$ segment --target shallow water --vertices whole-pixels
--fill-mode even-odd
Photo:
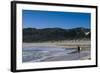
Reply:
[[[52,48],[48,47],[50,48],[46,47],[33,47],[31,48],[23,48],[22,51],[22,62],[28,62],[32,61],[33,62],[40,62],[44,60],[45,59],[52,57],[59,56],[63,56],[68,54],[69,53],[76,51],[75,49],[71,49],[70,47],[70,49],[66,48]]]

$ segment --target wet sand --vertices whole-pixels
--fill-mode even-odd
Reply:
[[[85,59],[89,60],[90,58],[90,52],[88,51],[82,51],[79,53],[73,53],[62,56],[58,56],[49,58],[42,61],[48,61],[46,62],[51,61],[63,61],[76,60],[87,60]]]
[[[79,52],[76,51],[65,55],[58,56],[54,56],[46,58],[40,61],[42,62],[47,61],[47,62],[50,61],[60,61],[75,60],[89,60],[91,57],[91,50],[90,49],[91,45],[89,44],[92,43],[88,40],[72,41],[74,40],[68,41],[69,40],[65,41],[61,41],[59,42],[60,41],[53,42],[49,42],[35,43],[23,43],[23,50],[25,48],[40,47],[48,47],[46,48],[50,47],[52,50],[52,46],[54,49],[54,47],[58,48],[56,47],[60,48],[58,47],[63,48],[71,48],[72,50],[72,48],[77,50],[77,46],[79,46],[83,49]],[[31,61],[28,62],[35,62],[31,60]]]
[[[55,56],[49,57],[39,61],[35,61],[38,62],[44,62],[57,61],[67,61],[80,60],[90,60],[91,58],[90,51],[82,51],[79,53],[75,52],[75,53],[68,54],[59,56]],[[30,60],[32,61],[28,61],[30,62],[34,62],[34,60]]]

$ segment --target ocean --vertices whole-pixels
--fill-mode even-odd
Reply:
[[[66,48],[59,48],[45,47],[33,47],[29,48],[23,48],[22,51],[22,61],[23,63],[30,62],[42,62],[46,59],[53,57],[63,56],[75,51],[76,51],[76,49]]]

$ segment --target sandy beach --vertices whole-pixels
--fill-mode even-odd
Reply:
[[[91,56],[91,52],[90,47],[91,49],[91,44],[90,40],[75,40],[77,41],[73,40],[69,40],[71,41],[66,40],[64,41],[57,41],[49,42],[35,43],[23,43],[23,51],[25,47],[26,48],[28,49],[29,48],[37,47],[41,47],[39,48],[43,47],[51,49],[56,48],[67,48],[65,49],[70,48],[68,49],[72,48],[70,49],[75,49],[76,51],[72,52],[68,54],[63,54],[62,56],[62,54],[58,56],[59,55],[54,56],[50,56],[40,60],[42,61],[40,62],[49,61],[58,61],[73,60],[87,60],[88,58],[88,61],[91,57],[89,56]],[[81,52],[79,54],[77,51],[77,45],[78,46],[82,47],[81,48]],[[27,62],[34,62],[34,58],[33,60],[31,58],[31,60]]]
[[[77,48],[77,46],[79,46],[83,49],[89,50],[88,49],[90,48],[91,44],[90,40],[75,40],[77,41],[73,40],[66,40],[68,41],[64,40],[66,41],[60,41],[48,42],[34,43],[23,43],[23,48],[36,47],[34,46],[43,47],[41,46],[48,47],[55,47],[68,48]]]

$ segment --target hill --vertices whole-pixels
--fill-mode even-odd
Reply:
[[[70,40],[85,39],[90,39],[90,36],[91,32],[90,34],[90,29],[80,27],[80,28],[65,29],[59,28],[46,28],[42,29],[30,28],[24,28],[23,31],[23,42],[38,42],[49,41],[53,41],[66,40]]]

